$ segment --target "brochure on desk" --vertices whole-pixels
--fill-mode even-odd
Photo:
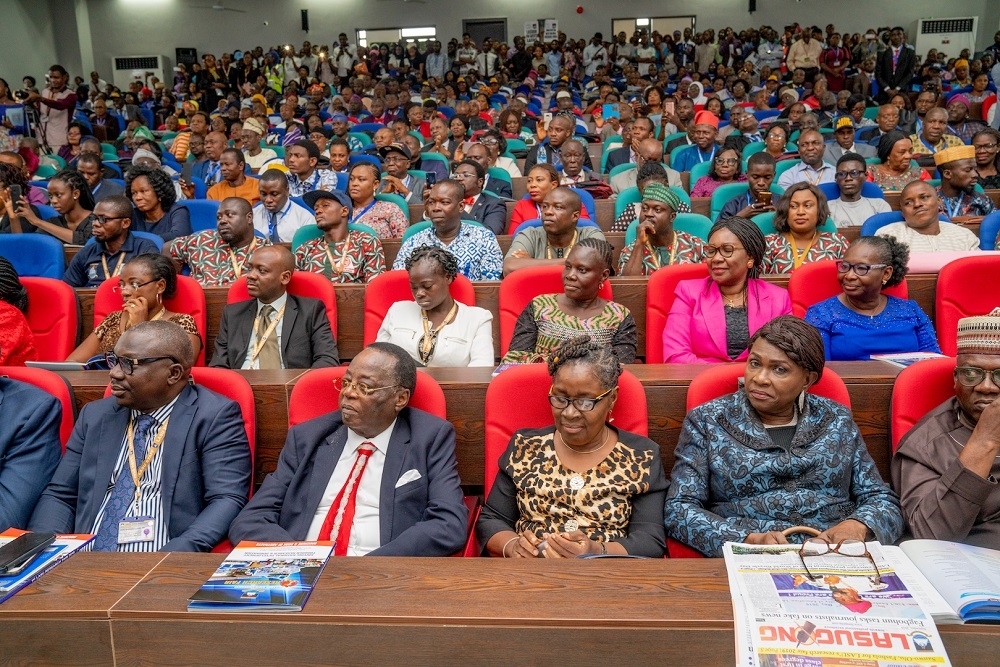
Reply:
[[[940,594],[961,623],[1000,623],[1000,551],[953,542],[934,540],[911,540],[901,544],[898,548],[914,565]]]
[[[85,534],[67,534],[57,536],[55,542],[38,555],[24,571],[17,575],[9,576],[0,576],[0,604],[4,601],[67,558],[73,553],[86,545],[93,539],[95,535]],[[12,528],[0,533],[0,547],[26,532]]]
[[[188,611],[221,611],[246,612],[301,611],[333,550],[333,542],[257,542],[243,541],[233,550],[201,589],[189,599]]]
[[[915,593],[909,589],[876,542],[866,545],[879,570],[877,576],[870,560],[833,554],[807,557],[814,580],[807,575],[799,555],[799,545],[773,545],[763,546],[728,543],[724,551],[734,607],[737,662],[741,667],[776,667],[783,665],[818,667],[851,666],[884,667],[927,665],[951,665],[939,633],[930,613]]]

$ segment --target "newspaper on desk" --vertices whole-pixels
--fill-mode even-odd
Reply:
[[[808,566],[815,579],[808,577],[799,554],[799,545],[776,545],[762,546],[726,543],[725,557],[734,607],[738,667],[895,667],[933,665],[951,665],[932,617],[887,560],[878,543],[868,543],[868,549],[878,568],[878,578],[868,558],[832,554],[808,557]]]

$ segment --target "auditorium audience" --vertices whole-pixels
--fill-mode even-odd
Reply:
[[[792,316],[781,316],[763,325],[752,337],[741,389],[688,411],[679,436],[664,513],[667,535],[711,557],[720,557],[726,541],[756,544],[787,544],[783,530],[802,525],[821,531],[819,538],[834,544],[846,539],[893,544],[900,536],[904,527],[897,496],[881,478],[849,409],[833,400],[806,392],[822,376],[825,360],[822,337],[814,327]],[[755,470],[753,476],[740,475],[741,470]]]
[[[290,428],[275,471],[267,476],[253,498],[233,522],[228,536],[234,543],[244,540],[288,541],[320,539],[335,542],[334,556],[448,556],[459,550],[465,542],[468,511],[464,503],[455,454],[455,432],[451,423],[408,405],[417,385],[416,365],[410,355],[396,345],[377,341],[356,355],[337,384],[337,410]]]
[[[196,358],[203,344],[192,315],[168,311],[163,302],[174,297],[177,289],[177,274],[173,261],[160,254],[149,253],[138,255],[126,262],[118,277],[118,286],[113,290],[123,298],[122,308],[111,312],[103,320],[68,357],[67,361],[85,363],[95,357],[114,351],[119,338],[129,329],[143,322],[162,320],[176,323],[187,333]]]
[[[904,515],[910,535],[915,538],[956,541],[993,549],[1000,549],[1000,489],[996,481],[1000,476],[1000,443],[996,436],[1000,429],[1000,401],[995,400],[1000,392],[1000,308],[986,315],[963,318],[958,322],[956,367],[954,373],[955,396],[934,409],[916,424],[902,439],[891,463],[892,483],[899,490]]]
[[[404,268],[408,272],[413,301],[401,300],[391,305],[378,331],[377,340],[395,344],[408,352],[420,366],[494,366],[494,352],[492,330],[492,314],[486,309],[463,304],[451,297],[450,286],[460,272],[459,262],[449,250],[440,246],[421,245],[414,248],[406,257]]]
[[[892,236],[867,236],[855,241],[837,264],[837,277],[842,293],[809,307],[804,319],[817,328],[822,335],[827,360],[847,360],[868,359],[873,354],[887,354],[913,352],[940,352],[932,323],[916,302],[884,294],[882,290],[901,284],[908,271],[909,247]]]
[[[618,381],[623,367],[613,351],[583,335],[565,341],[549,353],[547,362],[552,384],[548,397],[555,426],[517,430],[499,461],[499,470],[476,526],[479,541],[489,556],[508,558],[574,558],[587,554],[626,554],[661,559],[665,548],[662,518],[667,484],[657,442],[613,427],[611,412],[618,398]]]
[[[135,209],[133,219],[133,231],[141,231],[155,234],[167,241],[192,234],[192,230],[189,211],[177,202],[178,197],[172,180],[165,172],[157,168],[145,166],[133,166],[126,174],[125,196],[131,200]]]
[[[905,186],[900,196],[900,209],[905,221],[891,223],[876,230],[878,236],[893,236],[908,245],[911,252],[922,253],[941,252],[970,251],[979,249],[979,238],[969,230],[953,223],[939,221],[939,201],[937,193],[933,186],[923,181],[915,181]]]
[[[786,290],[761,279],[766,246],[764,234],[751,220],[734,217],[715,223],[710,231],[704,254],[709,271],[709,278],[682,280],[677,285],[668,318],[670,323],[662,333],[663,357],[666,363],[723,363],[747,358],[749,338],[764,324],[777,316],[791,313],[791,301]]]
[[[0,256],[0,366],[24,366],[26,361],[36,361],[37,357],[33,333],[26,318],[29,302],[27,289],[22,283],[16,269],[8,259]]]
[[[176,264],[179,272],[184,265],[190,270],[190,276],[204,287],[227,287],[242,276],[255,249],[271,243],[268,239],[255,236],[252,209],[247,200],[239,197],[229,197],[220,204],[216,217],[217,221],[216,229],[211,229],[178,238],[164,245],[163,254],[171,258]]]
[[[96,204],[92,228],[93,242],[87,243],[75,253],[63,277],[64,281],[74,287],[96,288],[106,280],[118,276],[131,258],[141,254],[158,252],[157,246],[151,239],[138,237],[131,232],[133,206],[125,196],[109,196]]]
[[[584,331],[592,340],[611,349],[622,363],[632,363],[636,355],[637,335],[635,322],[630,311],[620,304],[602,298],[599,294],[612,270],[612,246],[601,238],[583,238],[566,255],[562,277],[564,291],[560,294],[543,294],[533,298],[518,317],[508,351],[503,359],[503,363],[530,363],[543,358],[564,341]]]
[[[316,190],[304,195],[303,200],[314,212],[318,234],[302,242],[294,249],[296,269],[323,275],[333,283],[365,283],[386,270],[384,252],[381,242],[366,225],[348,225],[354,211],[351,200],[345,192],[338,190],[330,191]]]
[[[251,455],[239,404],[190,381],[191,368],[197,356],[187,331],[169,321],[149,321],[136,324],[115,341],[114,350],[106,353],[112,396],[90,402],[82,409],[64,454],[33,512],[28,525],[29,530],[94,534],[93,551],[149,552],[154,551],[210,551],[224,539],[228,528],[246,502],[252,479]],[[130,475],[130,464],[136,459],[143,462],[142,475]]]
[[[825,224],[830,214],[825,195],[818,187],[807,182],[799,182],[790,186],[776,203],[773,224],[776,233],[765,235],[767,251],[764,258],[764,274],[790,273],[805,263],[831,259],[841,259],[849,244],[839,233],[820,231],[819,227]]]
[[[635,241],[624,248],[619,257],[618,274],[625,276],[648,276],[661,267],[684,263],[701,263],[705,245],[701,239],[684,231],[675,229],[674,223],[680,203],[679,196],[668,187],[660,183],[650,183],[642,193],[640,217],[635,224]]]

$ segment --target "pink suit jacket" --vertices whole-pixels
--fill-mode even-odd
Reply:
[[[679,281],[675,290],[675,298],[669,313],[662,338],[664,363],[724,363],[733,361],[727,354],[726,322],[722,294],[717,284],[710,278]],[[762,326],[773,318],[792,313],[790,297],[786,290],[760,279],[749,279],[747,302],[749,331],[751,336]],[[746,359],[749,353],[745,349],[734,361]]]

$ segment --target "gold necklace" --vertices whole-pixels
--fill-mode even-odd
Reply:
[[[574,453],[579,454],[587,454],[594,453],[602,449],[606,445],[610,435],[611,430],[605,427],[606,434],[600,445],[595,448],[588,450],[577,450],[571,447],[563,441],[561,435],[556,431],[556,436],[563,446]]]

